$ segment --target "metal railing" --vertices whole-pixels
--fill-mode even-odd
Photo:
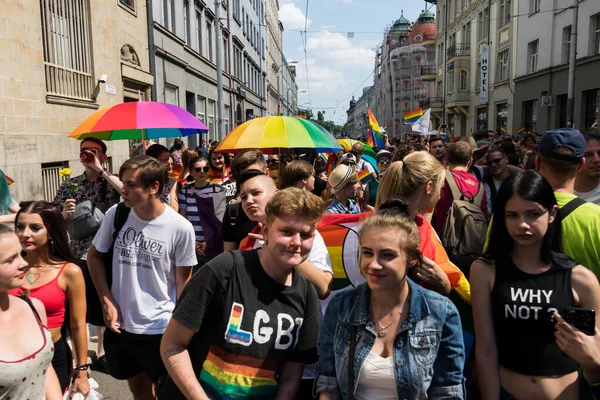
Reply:
[[[421,68],[421,76],[428,75],[437,75],[437,68],[434,66],[424,66],[422,67]]]
[[[59,172],[65,166],[56,166],[46,167],[42,166],[42,182],[43,198],[45,201],[52,202],[62,182],[68,179],[68,177],[61,177]]]
[[[456,57],[463,56],[470,56],[470,44],[468,43],[457,43],[459,44],[454,44],[447,49],[447,58],[448,60]]]
[[[424,110],[430,108],[443,108],[443,97],[431,97],[426,99],[421,102],[421,108]]]

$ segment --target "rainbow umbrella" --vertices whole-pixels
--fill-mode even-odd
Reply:
[[[343,151],[342,145],[338,144],[332,134],[318,124],[308,120],[294,117],[282,116],[267,116],[250,120],[232,130],[220,143],[214,151],[219,152],[227,152],[234,153],[249,149],[260,149],[264,154],[293,153],[336,152]]]
[[[101,109],[92,114],[70,133],[69,137],[81,140],[91,137],[103,140],[140,140],[173,137],[179,137],[208,132],[208,128],[194,116],[185,110],[174,105],[156,102],[126,102]]]
[[[340,143],[344,150],[344,151],[349,152],[351,149],[353,145],[357,143],[362,145],[364,147],[364,151],[363,155],[371,156],[372,160],[376,158],[376,154],[372,147],[368,146],[367,144],[363,142],[358,140],[345,138],[346,139],[337,139],[338,143]]]

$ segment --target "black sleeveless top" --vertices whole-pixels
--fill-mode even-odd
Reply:
[[[572,268],[576,266],[575,262],[567,258],[560,257],[562,266],[552,262],[550,269],[544,273],[532,275],[521,271],[508,256],[505,261],[496,264],[494,285],[491,295],[492,311],[499,363],[503,367],[520,374],[540,376],[561,375],[577,371],[578,364],[561,351],[556,343],[553,312],[563,313],[564,308],[576,306],[572,290],[571,278]]]

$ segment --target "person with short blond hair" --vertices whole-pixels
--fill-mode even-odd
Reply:
[[[178,306],[167,328],[161,346],[161,353],[170,376],[160,398],[172,400],[191,398],[225,399],[230,398],[262,399],[271,398],[291,399],[296,397],[305,363],[316,362],[316,352],[319,309],[315,289],[297,269],[307,258],[312,247],[316,225],[323,212],[323,202],[309,192],[294,188],[288,188],[274,194],[267,206],[266,224],[263,229],[264,246],[260,249],[224,253],[206,264],[187,284]]]

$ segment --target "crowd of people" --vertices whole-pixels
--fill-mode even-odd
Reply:
[[[83,174],[64,180],[51,203],[42,201],[15,202],[0,172],[0,399],[62,399],[66,392],[88,396],[90,369],[127,382],[134,399],[492,399],[593,399],[600,395],[600,220],[600,133],[558,129],[517,139],[482,131],[447,143],[439,136],[387,140],[372,162],[364,156],[366,148],[357,141],[347,153],[276,155],[249,148],[236,154],[215,152],[216,142],[189,150],[178,138],[171,149],[159,144],[142,143],[116,174],[104,168],[108,148],[100,139],[86,138],[80,144]],[[345,216],[361,220],[356,245],[357,263],[362,282],[331,295],[335,273],[320,221]],[[88,365],[89,324],[95,326],[98,339],[97,357]]]

